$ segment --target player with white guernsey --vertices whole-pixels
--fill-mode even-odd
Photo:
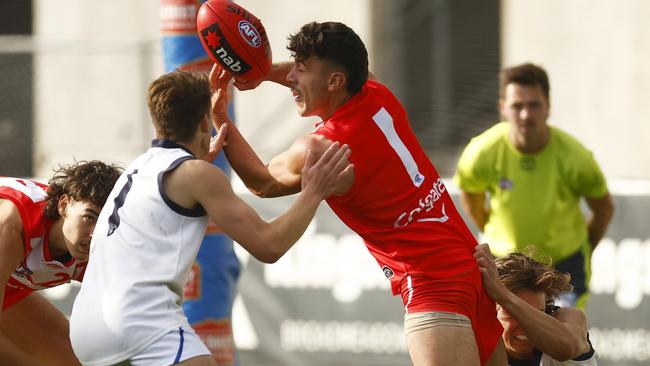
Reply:
[[[36,291],[83,279],[88,257],[91,235],[101,208],[120,173],[118,168],[97,161],[79,162],[67,167],[60,167],[47,185],[27,179],[0,177],[0,261],[2,312],[0,320],[0,365],[79,365],[70,345],[68,334],[68,322],[63,314]]]
[[[321,23],[313,22],[303,26],[297,34],[290,36],[289,47],[295,62],[274,64],[267,79],[290,87],[300,116],[319,116],[322,120],[312,133],[299,139],[286,151],[273,158],[266,167],[235,127],[230,129],[224,150],[231,165],[251,191],[263,197],[286,195],[300,190],[302,176],[300,168],[308,151],[323,151],[334,141],[347,144],[353,149],[350,161],[355,164],[355,175],[345,191],[326,200],[335,213],[352,229],[364,239],[367,247],[391,282],[393,294],[402,296],[405,309],[405,327],[409,352],[414,365],[505,365],[506,357],[500,336],[502,329],[496,317],[495,304],[485,293],[473,254],[476,241],[458,213],[441,179],[420,145],[410,126],[406,112],[401,104],[386,86],[374,80],[368,80],[368,56],[364,44],[355,32],[344,24],[332,22]],[[241,90],[255,88],[262,81],[237,79],[233,84]],[[213,83],[222,89],[229,77],[218,77],[218,69],[213,69]],[[224,108],[218,121],[227,121]]]
[[[196,256],[208,222],[208,216],[228,235],[261,261],[271,263],[284,254],[303,234],[321,201],[334,192],[342,181],[352,175],[353,166],[348,163],[349,147],[334,145],[319,159],[309,158],[304,165],[303,191],[286,213],[269,223],[262,220],[256,212],[233,192],[226,176],[220,169],[210,163],[221,148],[227,127],[223,126],[211,144],[210,87],[207,77],[202,74],[178,71],[161,76],[149,85],[147,101],[156,133],[151,148],[132,162],[118,181],[98,220],[84,283],[75,301],[71,317],[71,338],[74,351],[84,365],[216,365],[215,360],[190,326],[181,308],[183,288],[187,275]],[[220,110],[226,106],[227,99],[215,96],[213,108]]]

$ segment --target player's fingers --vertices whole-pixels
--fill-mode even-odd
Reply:
[[[234,78],[234,85],[239,88],[240,86],[243,87],[247,85],[249,81],[245,79],[239,78]]]
[[[351,152],[348,145],[343,145],[341,149],[337,153],[333,159],[334,163],[334,167],[333,168],[334,172],[339,173],[344,169],[350,164],[349,159]]]
[[[315,163],[315,155],[312,150],[308,149],[306,155],[304,166],[303,165],[303,170],[305,170],[312,167]]]
[[[487,259],[483,257],[479,257],[481,258],[477,258],[476,261],[479,266],[480,267],[487,268],[488,264],[489,263]]]
[[[339,144],[339,148],[335,150],[334,154],[332,156],[328,162],[328,167],[332,168],[333,169],[341,160],[342,159],[346,159],[346,155],[349,150],[349,146],[346,144],[340,145],[340,142]]]
[[[353,175],[354,173],[354,164],[349,163],[338,175],[338,177],[341,178],[349,175]]]
[[[227,123],[223,123],[219,129],[218,128],[217,134],[215,137],[215,141],[216,145],[219,149],[223,146],[228,130],[229,127]]]
[[[476,258],[481,258],[485,256],[484,252],[478,249],[473,253],[473,256]]]
[[[218,89],[223,88],[228,84],[230,74],[219,64],[215,63],[211,71],[209,78],[210,82],[213,92]]]
[[[219,63],[214,63],[209,74],[209,79],[211,87],[215,87],[221,70],[218,64]]]
[[[329,164],[329,163],[337,152],[338,152],[340,144],[337,142],[333,142],[325,151],[320,158],[316,164],[321,165],[325,165]]]
[[[224,68],[220,76],[220,81],[225,85],[227,85],[233,77],[233,75],[225,70]]]

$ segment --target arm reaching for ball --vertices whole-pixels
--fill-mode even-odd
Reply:
[[[234,77],[235,80],[233,84],[238,90],[242,91],[255,89],[264,81],[271,81],[287,87],[290,87],[287,76],[294,64],[293,60],[284,62],[272,64],[269,73],[264,77],[252,80],[240,77]]]

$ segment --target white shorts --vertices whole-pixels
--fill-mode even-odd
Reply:
[[[194,357],[211,354],[205,345],[191,327],[181,327],[167,333],[157,340],[131,359],[117,365],[144,366],[152,366],[173,365]]]

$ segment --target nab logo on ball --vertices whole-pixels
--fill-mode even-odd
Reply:
[[[252,24],[245,20],[239,21],[238,27],[240,34],[245,41],[252,47],[257,48],[262,44],[262,38],[256,28]]]
[[[230,70],[233,74],[240,75],[246,73],[251,69],[251,65],[247,63],[235,52],[233,48],[228,42],[224,36],[222,31],[218,23],[215,23],[201,31],[201,35],[204,41],[204,44],[208,46],[210,52],[215,59],[219,60],[222,65]]]

